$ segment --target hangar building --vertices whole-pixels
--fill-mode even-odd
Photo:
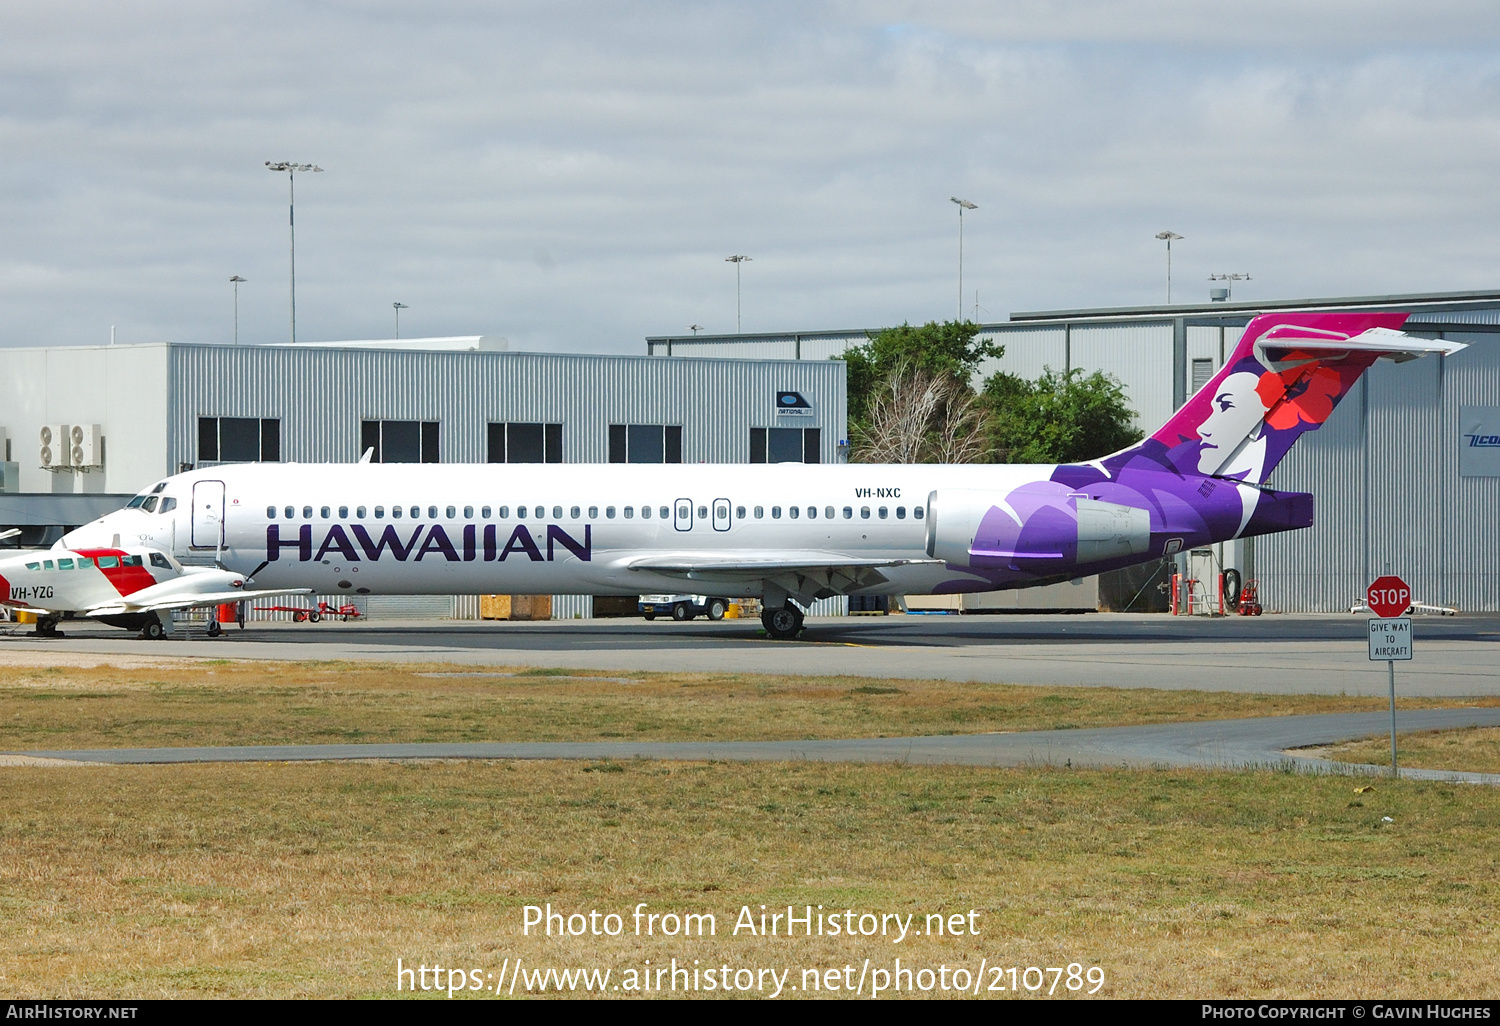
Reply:
[[[123,505],[132,495],[168,474],[196,466],[243,461],[354,462],[369,448],[381,462],[759,462],[793,459],[811,463],[838,461],[846,413],[843,363],[756,358],[681,360],[504,351],[504,339],[472,338],[242,346],[174,343],[5,349],[0,386],[0,428],[5,456],[0,504],[0,530],[18,526],[23,533],[5,544],[48,545],[67,530]],[[477,616],[475,597],[369,597],[370,614]],[[556,596],[553,616],[591,615],[589,597]],[[802,396],[795,419],[777,413],[779,392]]]
[[[1219,569],[1232,566],[1259,580],[1265,608],[1289,611],[1346,611],[1363,597],[1365,586],[1381,573],[1397,572],[1411,584],[1417,601],[1464,610],[1500,610],[1500,448],[1475,442],[1500,437],[1500,292],[1465,292],[1258,302],[1235,302],[1017,313],[1005,322],[982,325],[982,334],[1005,346],[1004,356],[980,369],[982,377],[1001,369],[1033,379],[1046,368],[1100,370],[1121,380],[1145,431],[1155,428],[1218,370],[1253,315],[1274,310],[1395,310],[1412,312],[1406,331],[1470,343],[1469,348],[1447,359],[1431,358],[1399,366],[1380,361],[1319,431],[1304,437],[1275,472],[1274,486],[1316,494],[1316,525],[1308,530],[1265,537],[1184,556],[1182,569],[1213,595]],[[647,338],[647,353],[659,357],[760,357],[822,362],[867,339],[869,329]]]

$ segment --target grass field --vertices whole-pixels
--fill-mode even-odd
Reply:
[[[1048,688],[941,681],[871,681],[867,678],[625,673],[523,669],[512,671],[402,664],[234,662],[209,660],[143,667],[0,667],[0,751],[111,747],[340,742],[598,740],[717,740],[868,737],[1049,729],[1341,711],[1384,709],[1382,698],[1080,688]],[[1423,700],[1409,706],[1500,704],[1500,699]]]
[[[1500,790],[1407,782],[1374,782],[1273,772],[1133,771],[631,761],[0,767],[0,996],[378,996],[394,994],[396,961],[496,973],[519,957],[530,968],[638,970],[668,963],[791,971],[787,986],[804,985],[803,969],[906,968],[1100,966],[1104,996],[1489,997],[1500,969],[1495,846]],[[452,667],[185,662],[131,667],[11,667],[0,670],[0,749],[382,740],[822,737],[1030,729],[1382,708],[1381,699],[1074,689],[828,678],[522,672],[510,677]],[[977,913],[978,936],[890,939],[731,935],[739,908],[759,905],[909,915]],[[719,932],[706,938],[522,937],[522,907],[548,903],[565,912],[653,910],[715,914]]]
[[[1403,767],[1460,770],[1473,772],[1500,773],[1500,728],[1470,728],[1459,730],[1420,732],[1398,735],[1398,765]],[[1390,760],[1389,736],[1324,748],[1318,753],[1324,757],[1349,762],[1389,766]]]
[[[1273,773],[1143,772],[869,766],[539,762],[7,768],[0,864],[0,991],[9,996],[368,996],[393,994],[396,961],[498,972],[507,957],[534,966],[622,968],[671,960],[794,970],[862,965],[953,966],[1101,966],[1105,996],[1493,997],[1500,961],[1496,837],[1500,791],[1399,781],[1359,795],[1350,779]],[[906,914],[979,912],[977,937],[790,939],[730,935],[738,908],[790,904]],[[719,930],[712,939],[521,937],[522,906],[549,902],[557,909],[628,913],[640,901],[657,911],[714,912]]]

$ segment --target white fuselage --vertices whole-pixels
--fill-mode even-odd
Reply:
[[[732,563],[739,559],[914,560],[914,564],[889,566],[850,592],[895,594],[993,589],[996,581],[927,559],[926,502],[937,488],[983,488],[1003,492],[1027,481],[1044,480],[1054,467],[909,465],[243,464],[201,469],[171,477],[157,487],[158,502],[118,511],[68,534],[65,543],[156,547],[189,564],[214,562],[252,576],[258,588],[311,588],[323,594],[633,594],[690,590],[747,595],[760,593],[756,573],[710,574],[703,586],[685,589],[684,576],[631,567],[651,557],[695,557]]]

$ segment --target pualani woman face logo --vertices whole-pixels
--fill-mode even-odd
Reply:
[[[1196,430],[1202,444],[1198,456],[1199,473],[1233,476],[1240,472],[1259,470],[1260,458],[1253,459],[1253,466],[1244,458],[1264,447],[1258,445],[1267,408],[1258,389],[1262,375],[1249,371],[1236,371],[1223,378],[1210,402],[1210,414]],[[1248,439],[1249,443],[1233,467],[1227,465],[1235,450]]]

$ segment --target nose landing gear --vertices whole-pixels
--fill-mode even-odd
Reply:
[[[763,609],[761,616],[763,625],[768,635],[775,640],[794,640],[804,627],[804,615],[796,606],[789,604],[781,607]]]

